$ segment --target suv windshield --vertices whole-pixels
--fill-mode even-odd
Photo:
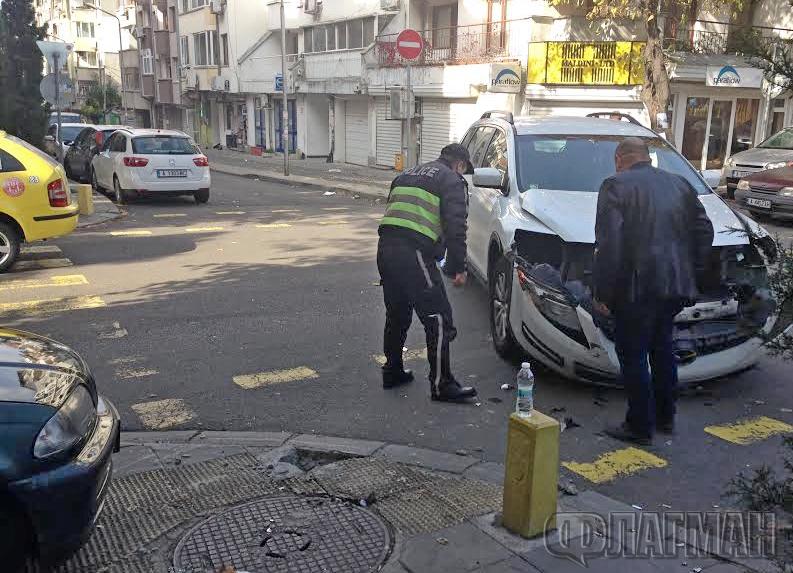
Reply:
[[[554,190],[598,192],[603,181],[616,173],[614,157],[617,145],[625,138],[621,136],[579,135],[523,135],[516,138],[517,171],[519,188],[524,191],[537,188]],[[661,138],[643,138],[647,141],[653,165],[683,177],[702,195],[712,193],[709,188],[685,159],[681,156]]]
[[[759,145],[757,146],[760,148],[775,149],[784,149],[793,150],[793,128],[786,128],[770,137]]]
[[[132,138],[133,153],[145,155],[149,154],[153,155],[157,154],[174,155],[195,155],[200,153],[197,147],[186,137],[166,136],[147,136],[143,137]]]
[[[62,126],[62,137],[61,139],[65,142],[69,143],[75,140],[80,133],[86,126],[84,124],[79,126]]]

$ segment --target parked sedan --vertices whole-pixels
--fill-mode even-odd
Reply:
[[[192,195],[197,203],[205,203],[209,200],[211,180],[208,160],[186,134],[177,131],[145,129],[120,129],[107,140],[101,152],[92,159],[92,183],[96,190],[112,189],[117,203],[124,204],[131,196],[162,195]]]
[[[58,133],[58,125],[54,124],[49,126],[47,133],[44,139],[44,148],[46,152],[54,158],[58,157],[57,149],[59,140],[65,157],[65,155],[76,138],[84,128],[89,127],[89,124],[81,123],[62,123],[60,137]]]
[[[59,561],[78,549],[89,536],[101,510],[111,481],[112,453],[119,450],[119,416],[113,405],[99,394],[89,368],[80,356],[64,345],[37,335],[0,327],[0,561],[4,570],[13,572],[32,556],[44,563]]]
[[[93,125],[84,128],[76,138],[64,158],[64,167],[69,178],[82,182],[90,182],[91,176],[91,164],[94,156],[99,153],[107,139],[116,131],[120,129],[130,129],[124,126],[114,125]]]
[[[756,172],[775,169],[787,166],[793,166],[793,125],[776,133],[754,148],[736,154],[729,158],[725,164],[722,173],[722,189],[730,199],[734,198],[737,187],[740,180]]]
[[[743,179],[738,183],[735,195],[738,204],[755,214],[777,218],[793,219],[793,166],[755,173]]]

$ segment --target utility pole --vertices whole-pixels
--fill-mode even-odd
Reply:
[[[57,116],[57,128],[56,149],[58,160],[62,164],[64,160],[62,142],[62,126],[61,113],[60,90],[60,61],[59,54],[55,53],[53,56],[55,71],[55,97]]]
[[[84,4],[85,8],[93,9],[103,13],[116,19],[118,27],[119,53],[119,68],[120,74],[121,98],[124,120],[124,125],[128,124],[128,109],[126,104],[125,89],[125,77],[123,59],[123,38],[121,21],[118,16],[97,6],[90,4]],[[104,105],[103,114],[103,119],[106,112],[106,105]]]
[[[288,108],[287,77],[286,50],[286,37],[285,14],[284,0],[281,0],[280,5],[281,43],[282,69],[282,143],[284,159],[284,175],[289,176],[289,117]]]

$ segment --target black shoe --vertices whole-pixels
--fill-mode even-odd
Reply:
[[[625,423],[623,424],[605,429],[604,433],[609,436],[618,440],[625,442],[633,443],[646,446],[652,445],[652,438],[651,436],[639,434],[635,432]]]
[[[463,402],[470,398],[477,396],[477,390],[473,387],[465,386],[461,386],[455,379],[451,379],[439,382],[437,392],[432,392],[432,400],[450,402]]]
[[[411,370],[389,370],[383,369],[382,373],[383,381],[383,388],[389,389],[413,382],[414,376]]]
[[[667,422],[657,422],[656,426],[656,430],[660,433],[667,435],[675,435],[675,426],[674,421],[669,421]]]

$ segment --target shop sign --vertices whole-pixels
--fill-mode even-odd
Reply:
[[[490,68],[490,80],[489,91],[499,93],[519,93],[521,85],[521,76],[522,72],[520,64],[516,63],[491,63]]]
[[[529,48],[528,83],[558,85],[577,85],[620,86],[639,85],[643,83],[642,52],[645,44],[641,42],[531,42]]]
[[[759,89],[762,83],[763,73],[760,69],[748,67],[736,67],[729,65],[724,66],[706,66],[706,85],[714,87],[741,88],[752,88]]]

